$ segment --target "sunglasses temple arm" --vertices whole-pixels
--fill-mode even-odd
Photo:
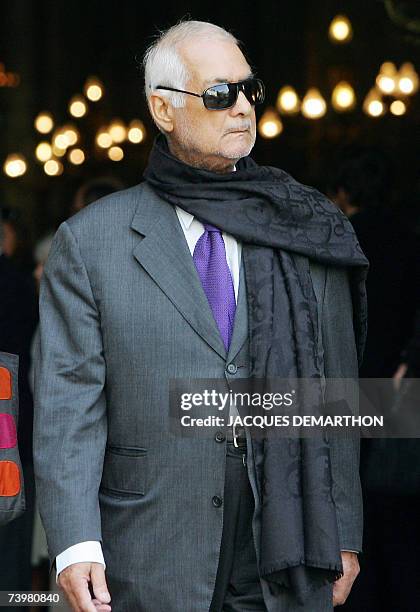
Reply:
[[[175,92],[183,93],[195,96],[201,98],[202,96],[202,95],[187,91],[179,89],[168,87],[159,86],[155,88],[158,89],[160,89],[167,90]]]

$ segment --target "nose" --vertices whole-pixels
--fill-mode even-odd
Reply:
[[[252,111],[252,106],[242,91],[240,91],[237,100],[235,104],[231,109],[232,113],[231,114],[235,116],[240,114],[243,115],[249,115]]]

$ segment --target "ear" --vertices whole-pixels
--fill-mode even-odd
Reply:
[[[172,105],[167,98],[156,93],[152,93],[149,99],[149,108],[153,118],[158,127],[165,132],[170,133],[174,130],[173,114],[174,116]]]

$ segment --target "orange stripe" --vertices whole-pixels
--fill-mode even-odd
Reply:
[[[0,461],[0,496],[8,496],[8,497],[17,495],[21,491],[20,473],[18,465],[12,461]]]
[[[0,400],[8,400],[12,398],[12,392],[11,375],[8,369],[4,367],[0,367]]]

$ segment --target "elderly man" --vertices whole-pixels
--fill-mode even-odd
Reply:
[[[227,386],[238,377],[300,376],[326,382],[327,377],[356,377],[366,329],[364,282],[367,263],[347,219],[325,197],[276,168],[260,167],[248,156],[256,138],[255,105],[264,101],[264,84],[255,78],[233,35],[212,24],[188,20],[169,29],[154,42],[145,55],[145,83],[150,112],[160,132],[151,152],[144,183],[100,200],[59,226],[44,274],[41,291],[41,335],[36,398],[35,452],[38,493],[51,556],[56,563],[59,583],[76,611],[115,610],[122,612],[325,611],[345,601],[357,573],[362,529],[357,442],[352,438],[323,441],[253,439],[248,428],[233,430],[227,423],[208,438],[183,437],[170,430],[169,383],[171,379],[223,379]]]

